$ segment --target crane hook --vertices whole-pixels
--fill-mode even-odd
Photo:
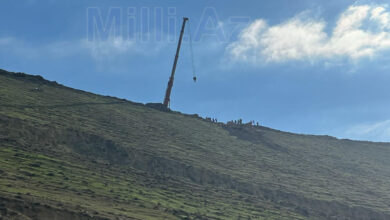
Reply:
[[[194,60],[193,44],[192,40],[191,27],[191,22],[188,22],[188,26],[189,26],[187,30],[188,30],[189,39],[190,53],[192,67],[193,79],[193,80],[195,84],[197,80],[195,67]]]

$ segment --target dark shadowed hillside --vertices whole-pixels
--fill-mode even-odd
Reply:
[[[269,128],[244,125],[229,125],[209,122],[198,117],[174,112],[164,112],[136,103],[111,97],[101,96],[65,87],[37,76],[0,71],[0,219],[76,219],[294,219],[390,219],[390,144],[340,140],[326,136],[301,135],[277,131]]]

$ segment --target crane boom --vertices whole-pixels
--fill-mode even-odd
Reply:
[[[184,33],[184,31],[186,23],[189,19],[186,17],[184,17],[183,20],[181,31],[176,53],[172,70],[171,75],[169,79],[168,83],[164,100],[163,105],[166,107],[168,107],[170,103],[170,95],[172,90],[176,68],[179,56],[181,45]]]

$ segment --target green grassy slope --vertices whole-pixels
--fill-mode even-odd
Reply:
[[[262,127],[231,125],[212,123],[197,117],[173,112],[163,112],[135,103],[110,97],[105,97],[65,87],[38,77],[0,71],[0,216],[17,219],[71,219],[320,219],[390,219],[390,144],[348,141],[325,136],[307,136],[282,132]]]

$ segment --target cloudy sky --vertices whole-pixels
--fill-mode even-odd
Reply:
[[[309,134],[325,134],[343,138],[377,141],[390,141],[390,17],[390,6],[384,1],[363,1],[331,0],[323,1],[301,0],[190,1],[154,0],[136,1],[120,0],[104,1],[100,0],[66,1],[42,0],[1,0],[0,7],[0,69],[40,75],[68,86],[101,94],[115,96],[138,102],[162,102],[174,55],[183,15],[190,17],[190,24],[187,29],[177,70],[171,101],[172,109],[188,113],[195,113],[225,121],[241,118],[245,121],[254,120],[265,126],[286,131]],[[191,81],[193,73],[189,34],[193,41],[194,64],[198,82]]]

